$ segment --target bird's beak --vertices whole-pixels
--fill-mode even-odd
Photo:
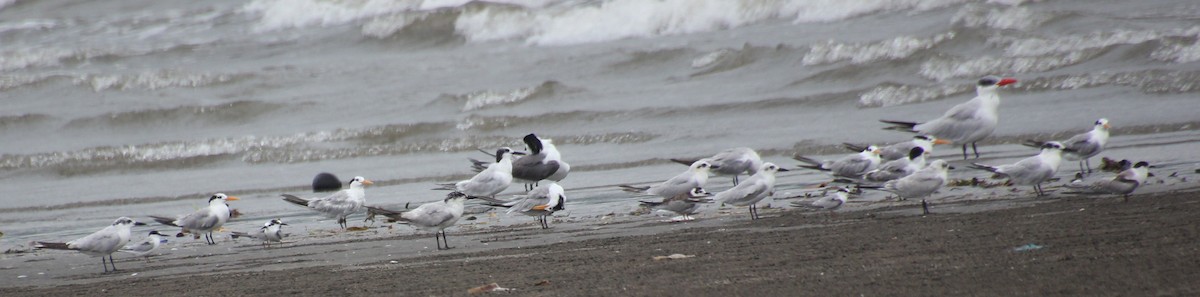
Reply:
[[[289,225],[286,223],[282,223],[279,225],[283,226],[284,225]]]
[[[937,138],[933,141],[934,146],[935,145],[940,145],[951,144],[952,142],[948,140]]]
[[[233,201],[240,200],[240,198],[233,196],[228,196],[226,200],[227,201]]]
[[[510,152],[514,155],[528,155],[528,153],[527,152],[519,151],[512,151],[514,152]]]
[[[1017,80],[1013,78],[1003,78],[996,84],[999,86],[1005,86],[1017,82]]]
[[[789,169],[783,168],[781,167],[777,169],[777,171],[784,172],[790,171]]]
[[[713,165],[708,166],[711,168],[709,169],[719,169],[720,167],[721,166]]]
[[[372,181],[368,180],[364,180],[362,183],[364,184],[362,185],[373,185],[374,183]]]
[[[952,170],[957,169],[955,167],[951,166],[947,166],[947,168],[948,170]]]
[[[880,149],[876,149],[871,152],[877,155],[880,155],[881,154],[881,150]]]
[[[147,225],[147,224],[139,222],[135,222],[134,225],[137,226],[143,226]]]
[[[1111,129],[1111,125],[1107,123],[1106,123],[1102,125],[1104,126],[1103,127],[1106,129]]]

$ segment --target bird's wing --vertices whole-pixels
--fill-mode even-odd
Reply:
[[[150,251],[154,248],[154,244],[148,239],[134,245],[130,245],[122,248],[122,250],[141,253]]]
[[[79,250],[88,251],[114,251],[120,248],[118,245],[122,244],[119,236],[116,230],[111,227],[109,227],[67,243],[68,247]]]
[[[436,203],[434,204],[426,204],[406,213],[402,214],[401,217],[419,225],[428,226],[436,226],[446,222],[454,218],[445,204]]]

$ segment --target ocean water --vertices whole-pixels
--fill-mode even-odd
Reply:
[[[1003,162],[1035,153],[1014,145],[1024,138],[1061,137],[1086,130],[1100,116],[1112,120],[1116,158],[1143,158],[1190,173],[1200,156],[1200,2],[1185,0],[1124,1],[798,0],[403,1],[399,0],[102,1],[0,0],[0,230],[5,247],[35,240],[67,240],[100,228],[119,216],[177,215],[202,207],[210,194],[220,192],[244,198],[230,204],[245,215],[229,223],[231,229],[254,228],[270,217],[283,217],[298,228],[334,228],[334,223],[277,199],[282,192],[313,195],[306,189],[315,173],[332,172],[347,180],[357,174],[378,182],[367,190],[369,204],[393,206],[440,199],[432,185],[470,177],[468,158],[487,158],[475,150],[523,146],[519,139],[530,132],[553,139],[574,171],[562,184],[568,190],[568,216],[584,217],[632,211],[638,198],[618,191],[613,185],[658,182],[684,170],[667,158],[706,156],[729,147],[755,147],[769,161],[793,168],[792,154],[837,157],[841,142],[886,143],[906,140],[910,135],[882,129],[878,119],[926,120],[973,96],[973,82],[988,73],[1014,77],[1021,81],[1002,90],[1001,126],[981,147],[986,161]],[[797,190],[829,178],[819,173],[799,171],[780,175],[780,191]],[[936,153],[961,165],[955,146]],[[728,187],[728,178],[712,178],[712,191]],[[981,175],[957,170],[956,178]],[[519,194],[519,184],[505,194]]]

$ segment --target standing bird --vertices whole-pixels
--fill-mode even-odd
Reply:
[[[899,121],[881,120],[881,122],[895,125],[884,129],[908,131],[928,135],[962,145],[964,159],[968,158],[966,146],[970,143],[976,158],[980,157],[975,143],[989,136],[995,129],[999,121],[998,110],[1000,99],[997,93],[997,88],[1017,82],[1014,78],[1002,78],[995,76],[986,76],[979,80],[976,87],[977,96],[967,102],[954,106],[938,118],[922,123]]]
[[[730,189],[716,194],[714,199],[724,203],[736,206],[749,206],[751,216],[753,220],[760,218],[757,211],[756,203],[773,194],[775,183],[775,173],[779,171],[790,171],[768,162],[763,164],[759,172],[751,176],[745,181]]]
[[[1123,199],[1127,201],[1130,194],[1141,185],[1145,183],[1149,175],[1148,170],[1149,166],[1148,162],[1143,161],[1137,163],[1132,167],[1121,172],[1116,176],[1109,180],[1103,180],[1090,183],[1070,183],[1065,186],[1074,190],[1066,193],[1069,194],[1084,194],[1097,195],[1110,194],[1123,195]]]
[[[918,147],[923,149],[926,154],[933,154],[933,145],[948,144],[951,142],[942,139],[938,139],[927,135],[915,135],[912,140],[888,145],[880,148],[880,156],[882,161],[890,161],[900,159],[907,158],[914,147]],[[850,143],[843,143],[843,147],[852,151],[859,152],[866,150],[867,146],[858,145]]]
[[[700,207],[700,203],[711,203],[713,200],[706,198],[713,195],[698,187],[689,191],[663,200],[658,202],[652,201],[639,201],[641,205],[655,210],[669,211],[677,214],[681,216],[680,221],[686,221],[695,220],[690,216],[696,214]]]
[[[743,173],[750,175],[756,174],[763,162],[759,154],[751,148],[743,147],[738,147],[724,150],[711,157],[705,159],[714,167],[713,173],[720,175],[731,175],[733,180],[733,185],[736,186],[739,180],[739,175]],[[686,165],[694,164],[697,160],[673,158],[669,160]]]
[[[865,188],[881,189],[892,193],[898,196],[900,200],[912,198],[918,198],[922,199],[922,204],[923,214],[928,215],[929,211],[927,200],[930,196],[945,185],[948,179],[948,170],[951,168],[947,162],[943,160],[934,160],[926,167],[912,174],[902,178],[886,182],[882,187],[861,187]]]
[[[482,170],[470,179],[448,184],[440,184],[441,187],[434,190],[451,190],[458,191],[471,196],[485,196],[494,198],[495,195],[507,189],[513,181],[512,168],[513,168],[512,155],[522,155],[525,153],[519,152],[515,152],[509,148],[505,147],[496,150],[496,162],[488,165],[486,169]]]
[[[1102,118],[1094,122],[1094,128],[1088,132],[1075,135],[1062,143],[1064,147],[1069,153],[1064,154],[1064,158],[1069,161],[1080,161],[1080,172],[1087,174],[1091,173],[1089,158],[1097,155],[1104,150],[1109,138],[1111,125],[1107,119]],[[1033,147],[1040,147],[1045,143],[1040,141],[1028,140],[1023,144]]]
[[[793,156],[794,160],[806,163],[809,165],[800,165],[800,167],[825,171],[830,171],[834,177],[859,178],[868,172],[877,168],[881,162],[880,151],[877,147],[872,145],[857,154],[849,155],[834,161],[818,161],[814,159],[802,156]]]
[[[876,182],[884,182],[905,177],[925,167],[926,161],[926,152],[920,147],[913,147],[910,151],[908,157],[889,161],[881,165],[876,169],[866,173],[864,177],[867,181]]]
[[[527,193],[526,195],[520,196],[515,200],[507,201],[478,197],[487,201],[488,205],[508,208],[507,214],[511,214],[517,212],[530,216],[536,217],[542,229],[549,229],[548,218],[555,212],[560,211],[565,209],[565,191],[561,186],[554,182],[550,182],[545,184],[540,185]]]
[[[374,183],[360,176],[356,176],[349,183],[349,189],[340,190],[328,196],[309,200],[288,194],[282,194],[284,201],[311,209],[331,218],[337,218],[337,222],[344,230],[347,226],[346,217],[363,210],[366,202],[364,187]]]
[[[828,210],[830,217],[833,217],[835,210],[841,207],[846,203],[849,196],[849,190],[843,187],[838,187],[833,196],[826,196],[810,203],[806,203],[799,201],[792,202],[792,206],[821,210]]]
[[[103,229],[78,239],[64,243],[54,242],[36,242],[35,248],[46,249],[71,250],[80,252],[88,255],[101,257],[104,266],[105,274],[109,272],[108,267],[112,264],[112,272],[116,270],[111,254],[117,251],[126,245],[130,241],[132,225],[145,225],[145,224],[137,222],[127,217],[120,217],[113,223]],[[108,262],[104,261],[107,256]]]
[[[972,168],[989,171],[1001,176],[1005,176],[1016,185],[1032,185],[1034,189],[1039,197],[1045,195],[1041,187],[1041,183],[1053,177],[1057,172],[1062,159],[1064,148],[1062,144],[1058,142],[1051,141],[1044,144],[1039,154],[1019,161],[1013,164],[994,166],[985,165],[977,163],[972,163]]]
[[[444,229],[455,225],[463,214],[465,200],[474,198],[460,192],[450,192],[444,200],[423,204],[415,209],[404,211],[392,211],[375,207],[368,207],[372,213],[386,216],[397,221],[425,231],[434,232],[438,246],[438,250],[451,249]]]
[[[159,216],[149,216],[159,223],[182,228],[181,232],[176,235],[176,237],[183,237],[185,233],[191,233],[198,239],[203,232],[207,244],[211,245],[216,244],[212,237],[212,231],[218,229],[226,223],[230,217],[230,209],[226,202],[231,201],[239,200],[239,198],[221,193],[217,193],[209,198],[209,205],[190,214],[177,216],[176,218],[171,218]]]
[[[118,251],[128,253],[137,256],[145,257],[148,262],[150,253],[159,248],[161,244],[168,242],[163,236],[166,236],[156,231],[150,231],[145,239],[137,243],[124,246]]]
[[[271,243],[279,243],[282,247],[282,239],[286,236],[282,232],[282,226],[288,225],[278,218],[271,220],[264,224],[264,226],[252,232],[232,232],[232,238],[245,237],[253,238],[262,241],[264,246],[269,247]]]
[[[569,164],[562,160],[561,154],[557,149],[550,139],[542,139],[531,133],[525,136],[523,140],[526,144],[530,152],[528,155],[515,160],[513,164],[512,174],[515,180],[525,183],[530,191],[541,180],[549,179],[555,181],[560,181],[566,177],[570,170]]]
[[[638,187],[627,185],[619,185],[624,191],[634,193],[656,195],[665,198],[671,198],[689,191],[695,188],[704,188],[709,177],[710,170],[720,168],[720,167],[709,164],[708,159],[702,159],[693,163],[688,170],[675,176],[668,180],[656,185],[643,187]]]

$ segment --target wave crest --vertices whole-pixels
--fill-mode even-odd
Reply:
[[[813,44],[803,59],[803,65],[814,65],[829,64],[844,61],[849,61],[853,64],[861,64],[883,60],[894,60],[906,58],[919,51],[932,48],[955,37],[955,32],[947,32],[927,38],[921,38],[906,36],[901,36],[887,40],[874,43],[840,43],[830,40],[823,43]]]

